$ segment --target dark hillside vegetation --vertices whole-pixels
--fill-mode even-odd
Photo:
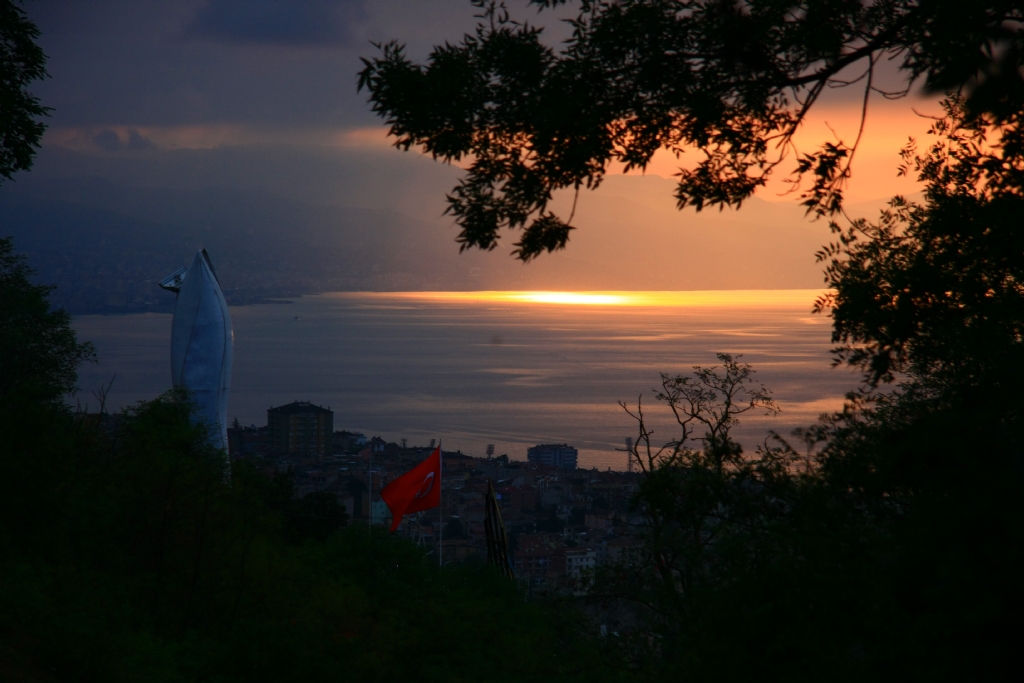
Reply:
[[[0,679],[15,681],[106,681],[415,680],[457,681],[534,679],[603,680],[616,677],[604,652],[580,636],[580,621],[525,600],[515,585],[481,564],[439,568],[423,549],[375,530],[345,527],[345,513],[336,502],[293,498],[290,481],[237,463],[227,474],[223,454],[208,446],[204,430],[192,424],[187,396],[171,393],[117,415],[76,413],[61,402],[74,383],[74,368],[93,352],[76,341],[65,312],[48,312],[47,289],[29,284],[29,273],[7,240],[0,242],[3,351],[33,334],[44,340],[22,352],[17,368],[5,363],[0,428],[5,436],[0,484]]]
[[[637,499],[645,513],[644,543],[633,558],[603,571],[594,596],[608,604],[629,605],[656,640],[634,638],[638,660],[657,661],[656,671],[670,680],[730,681],[753,680],[1016,680],[1024,593],[1017,575],[1024,564],[1024,239],[1019,220],[1024,211],[1020,166],[1021,118],[1000,124],[968,115],[960,98],[950,99],[924,150],[906,149],[906,172],[916,173],[927,186],[922,203],[895,197],[877,221],[857,220],[834,228],[836,240],[821,252],[830,291],[819,304],[832,315],[836,359],[863,372],[863,386],[849,395],[845,409],[786,439],[767,440],[755,453],[744,453],[728,434],[741,412],[771,408],[770,396],[754,384],[748,367],[722,354],[723,368],[697,368],[693,376],[665,377],[658,399],[672,409],[679,423],[678,436],[663,447],[652,439],[638,408],[629,408],[639,420],[636,461],[646,472]]]

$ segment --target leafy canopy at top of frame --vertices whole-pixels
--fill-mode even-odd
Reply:
[[[643,170],[662,147],[677,155],[696,149],[701,158],[694,167],[680,170],[676,196],[679,207],[740,206],[789,155],[796,155],[795,189],[803,177],[811,181],[800,196],[808,211],[822,216],[839,212],[858,140],[827,142],[814,153],[798,155],[791,138],[826,88],[857,87],[863,92],[862,125],[871,93],[900,98],[920,79],[930,91],[965,90],[969,112],[1003,121],[1017,116],[1024,98],[1024,7],[1009,0],[968,3],[952,0],[917,1],[779,0],[621,0],[610,2],[584,0],[570,23],[572,35],[557,51],[542,41],[542,28],[513,19],[502,1],[472,0],[479,10],[477,30],[460,41],[434,47],[425,65],[412,62],[398,42],[381,43],[379,56],[364,59],[358,82],[400,149],[418,148],[446,162],[467,161],[468,172],[448,196],[448,209],[461,227],[460,248],[494,249],[503,229],[523,229],[515,254],[524,261],[565,246],[573,226],[549,208],[555,190],[597,187],[612,163]],[[876,69],[883,60],[897,61],[905,78],[898,92],[884,92],[877,85]],[[531,0],[542,9],[564,4],[563,0]]]

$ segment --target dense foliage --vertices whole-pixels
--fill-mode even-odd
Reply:
[[[26,16],[22,9],[16,5],[14,0],[0,0],[0,184],[18,171],[30,169],[46,125],[38,119],[48,115],[49,109],[27,90],[29,83],[46,77],[45,55],[36,42],[40,31]]]
[[[947,116],[933,125],[930,144],[924,154],[918,154],[915,142],[903,151],[905,173],[916,173],[925,186],[924,203],[916,204],[897,196],[877,222],[857,219],[844,229],[832,224],[839,238],[819,255],[827,263],[826,282],[833,291],[819,302],[819,308],[832,310],[835,342],[842,342],[839,357],[865,371],[868,382],[891,381],[897,372],[1008,396],[1018,392],[1024,378],[1024,234],[1019,220],[1024,210],[1024,111],[1005,119],[968,116],[961,98],[946,101]]]
[[[822,252],[833,292],[819,303],[833,312],[836,359],[864,370],[864,387],[850,395],[845,409],[796,434],[801,452],[779,437],[746,454],[729,434],[742,411],[773,408],[769,394],[752,383],[750,368],[723,354],[723,369],[697,368],[692,377],[665,377],[658,398],[675,414],[680,437],[653,449],[642,411],[636,410],[640,438],[634,455],[645,472],[636,502],[645,519],[636,551],[598,577],[596,597],[608,604],[629,605],[643,627],[629,642],[636,660],[665,678],[700,681],[917,679],[926,680],[1012,680],[1017,676],[1016,651],[1022,633],[1015,616],[1024,606],[1024,592],[1014,574],[1024,560],[1024,402],[1020,390],[1024,364],[1020,168],[1017,124],[993,125],[965,116],[961,99],[947,102],[949,116],[934,126],[935,141],[921,157],[909,148],[904,157],[928,188],[920,206],[897,197],[876,223],[857,221],[839,231],[839,240]]]
[[[14,253],[11,239],[0,238],[0,411],[12,409],[24,401],[51,403],[62,401],[63,396],[74,389],[79,364],[95,357],[92,345],[78,343],[70,326],[70,316],[63,310],[50,310],[48,297],[53,288],[30,283],[31,272],[23,258]]]
[[[557,51],[543,42],[541,28],[512,19],[502,2],[474,0],[482,18],[475,33],[435,48],[424,65],[411,62],[398,43],[382,44],[379,56],[365,60],[358,87],[367,89],[373,110],[387,121],[398,148],[418,147],[438,159],[468,163],[466,175],[449,197],[449,209],[462,229],[460,247],[493,249],[503,228],[524,229],[515,253],[524,261],[567,244],[573,217],[557,217],[548,207],[555,190],[596,186],[612,164],[644,168],[658,149],[696,154],[698,161],[681,170],[676,195],[680,206],[739,205],[764,183],[781,161],[796,154],[791,138],[825,89],[852,85],[863,92],[865,112],[871,92],[879,92],[876,71],[883,61],[900,65],[903,85],[886,96],[901,96],[919,79],[934,91],[967,88],[971,110],[1001,117],[1015,115],[1024,101],[1024,13],[1018,1],[902,0],[842,1],[830,0],[628,0],[580,2],[569,39]],[[796,173],[812,180],[803,197],[808,209],[828,214],[838,211],[857,141],[834,141],[796,159]],[[566,4],[563,0],[532,0],[531,4],[548,7]]]

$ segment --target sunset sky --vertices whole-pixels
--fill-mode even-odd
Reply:
[[[452,242],[451,220],[441,218],[445,192],[453,186],[459,171],[389,147],[382,123],[371,114],[364,95],[355,92],[359,57],[375,54],[371,41],[397,40],[407,44],[412,57],[424,58],[433,44],[457,39],[474,25],[473,9],[466,0],[360,0],[289,2],[282,0],[217,0],[189,2],[31,0],[25,9],[41,30],[51,78],[33,89],[54,110],[33,178],[97,177],[132,186],[190,188],[213,186],[254,189],[291,199],[330,204],[388,207],[437,224],[437,241]],[[918,190],[914,180],[897,178],[898,151],[910,135],[921,138],[931,123],[914,112],[937,114],[937,101],[917,95],[893,103],[874,98],[848,196],[849,203],[868,202],[872,211],[884,197]],[[672,215],[671,185],[663,180],[689,161],[660,153],[648,170],[649,183],[610,184],[598,193],[629,200],[660,215],[667,226],[695,224],[693,217]],[[855,135],[859,119],[859,89],[831,92],[815,111],[796,141],[800,149],[811,149],[836,133],[849,142]],[[541,13],[520,7],[519,14],[548,27],[547,38],[554,43],[566,30],[557,20],[571,12]],[[595,196],[583,196],[578,221],[581,236],[588,227],[587,211],[602,218],[608,214]],[[779,177],[757,195],[763,201],[796,204]],[[701,216],[698,224],[712,226],[719,220],[764,221],[747,207],[739,212]],[[799,282],[766,280],[766,287],[815,286],[805,278]],[[722,285],[700,278],[684,288],[712,289]],[[828,234],[820,225],[805,228],[819,244]],[[603,237],[577,249],[594,253],[604,248]],[[585,239],[570,243],[569,254]]]

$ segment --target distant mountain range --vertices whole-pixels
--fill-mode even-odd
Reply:
[[[388,210],[309,205],[239,190],[184,191],[114,187],[101,183],[66,180],[42,193],[0,193],[1,232],[14,237],[17,250],[28,255],[40,281],[57,285],[54,301],[75,313],[166,309],[173,306],[173,296],[157,288],[156,281],[188,262],[197,248],[205,247],[211,256],[230,304],[239,304],[284,298],[325,291],[359,290],[446,289],[458,286],[460,279],[450,273],[457,265],[457,250],[428,249],[429,224]]]
[[[388,208],[388,196],[368,197],[368,206],[348,206],[279,197],[262,190],[238,188],[177,189],[132,186],[107,179],[40,176],[0,187],[0,234],[14,236],[16,250],[27,254],[40,282],[57,285],[54,301],[73,313],[171,310],[173,296],[158,289],[155,282],[189,261],[196,248],[205,247],[211,255],[230,303],[239,304],[281,299],[325,291],[481,290],[485,289],[632,290],[763,289],[813,288],[822,286],[821,268],[812,255],[830,237],[824,222],[809,222],[795,202],[748,201],[741,211],[677,212],[672,197],[673,182],[656,176],[610,176],[598,191],[581,194],[574,223],[579,226],[566,250],[524,265],[508,256],[515,236],[505,235],[503,249],[459,254],[452,222],[429,214],[418,216]],[[567,196],[556,201],[563,215],[568,215]]]

